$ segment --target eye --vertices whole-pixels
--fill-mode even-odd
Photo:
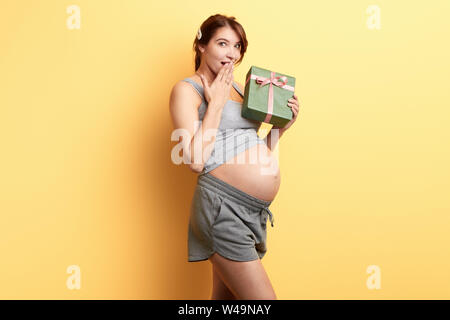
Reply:
[[[225,43],[227,42],[222,42],[224,41],[220,42],[219,41],[219,45],[221,45],[223,43],[227,44]],[[238,43],[237,45],[239,49],[241,47],[242,46]]]

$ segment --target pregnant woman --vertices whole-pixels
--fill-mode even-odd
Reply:
[[[265,139],[258,138],[257,131],[261,123],[243,118],[241,114],[244,87],[234,81],[233,74],[234,66],[242,61],[248,43],[243,27],[234,18],[217,14],[208,18],[201,26],[194,41],[195,57],[195,74],[176,83],[173,88],[170,97],[170,110],[174,128],[187,130],[190,134],[189,139],[182,139],[183,151],[183,159],[188,159],[188,165],[193,172],[198,173],[197,185],[192,198],[188,231],[188,262],[208,260],[212,263],[213,273],[213,286],[211,299],[229,300],[234,299],[276,299],[275,292],[260,260],[266,254],[266,224],[268,217],[272,227],[274,219],[269,207],[276,195],[280,185],[280,173],[277,160],[272,152],[279,138],[296,120],[299,110],[298,100],[295,93],[288,103],[293,113],[293,119],[283,128],[273,127]]]

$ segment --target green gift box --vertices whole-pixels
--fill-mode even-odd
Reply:
[[[251,66],[246,77],[244,98],[241,115],[245,118],[262,122],[269,123],[281,128],[285,126],[293,117],[293,113],[291,109],[287,104],[289,99],[293,97],[295,86],[295,77],[275,72],[254,66]]]

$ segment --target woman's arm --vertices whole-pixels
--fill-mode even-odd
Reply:
[[[293,113],[293,118],[282,128],[281,128],[274,126],[272,128],[268,135],[267,134],[266,144],[271,151],[273,151],[282,135],[287,131],[287,129],[291,127],[292,125],[296,120],[299,113],[299,109],[300,107],[297,95],[294,94],[293,97],[288,100],[288,107],[290,107]]]
[[[283,134],[286,130],[287,129],[282,128],[278,128],[272,127],[272,128],[266,137],[265,140],[267,147],[273,152],[276,147],[279,140]]]
[[[203,170],[205,162],[211,154],[214,148],[216,133],[220,123],[222,111],[222,107],[212,100],[209,103],[205,114],[202,123],[199,122],[198,109],[196,105],[196,93],[190,84],[180,80],[172,89],[170,97],[170,111],[174,129],[179,130],[183,153],[183,158],[189,166],[192,171],[199,173]]]

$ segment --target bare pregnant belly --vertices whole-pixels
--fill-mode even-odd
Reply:
[[[281,177],[278,162],[275,155],[269,150],[265,144],[258,144],[209,172],[210,174],[222,180],[236,188],[257,198],[266,201],[272,201],[275,197],[279,189]],[[251,161],[250,155],[252,152],[258,156]]]

